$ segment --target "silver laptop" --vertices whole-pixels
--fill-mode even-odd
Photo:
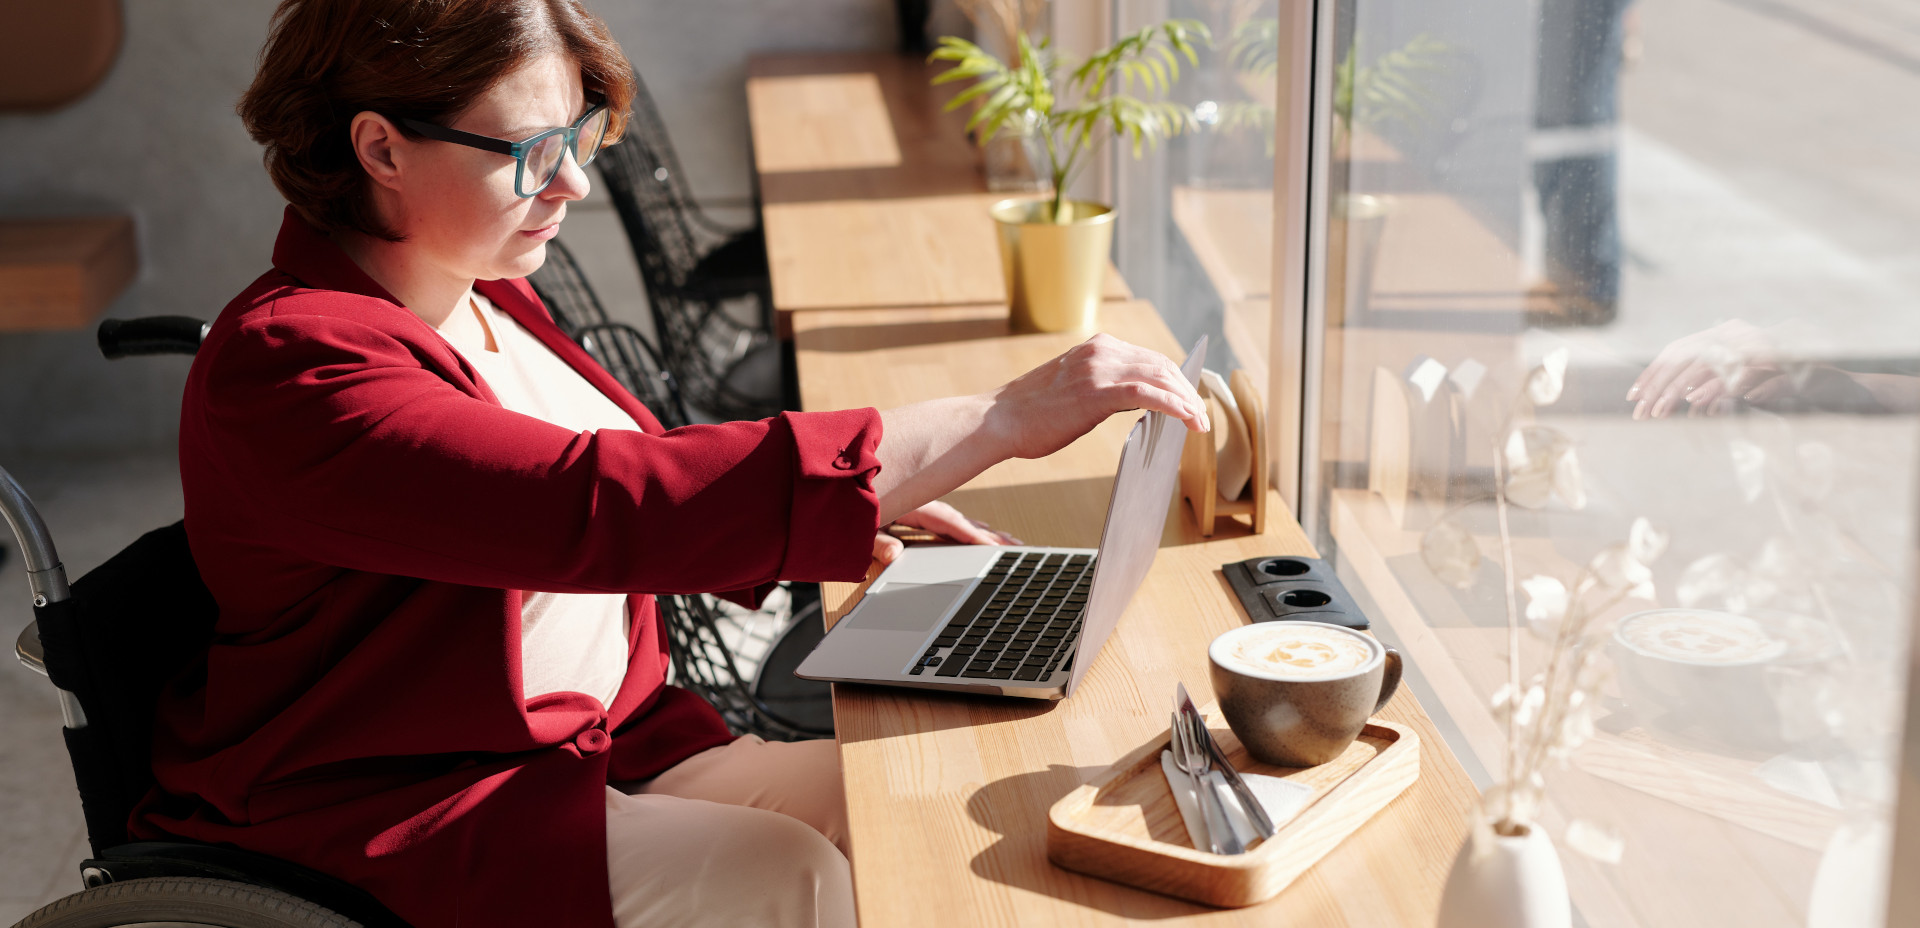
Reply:
[[[1148,412],[1135,425],[1122,449],[1099,549],[969,545],[908,548],[874,580],[858,606],[838,622],[794,673],[801,678],[1056,699],[1071,695],[1104,644],[1153,563],[1176,482],[1186,430],[1182,422],[1164,414]],[[1182,374],[1197,385],[1208,339],[1203,336],[1189,353]]]

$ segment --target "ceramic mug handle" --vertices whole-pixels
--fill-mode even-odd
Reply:
[[[1373,712],[1377,714],[1386,704],[1396,691],[1401,679],[1403,667],[1400,653],[1395,648],[1385,647],[1385,663],[1380,695]]]

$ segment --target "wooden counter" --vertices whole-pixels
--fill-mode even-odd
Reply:
[[[1270,902],[1242,910],[1214,910],[1061,870],[1045,859],[1046,809],[1164,727],[1175,681],[1184,681],[1199,703],[1211,699],[1204,646],[1217,634],[1245,622],[1219,568],[1225,563],[1263,554],[1310,554],[1312,546],[1278,501],[1267,534],[1226,527],[1212,539],[1202,539],[1183,507],[1172,510],[1152,572],[1075,696],[1057,703],[842,685],[835,689],[835,714],[849,801],[855,886],[865,928],[944,925],[1179,924],[1345,926],[1431,926],[1444,878],[1477,792],[1426,715],[1403,687],[1382,716],[1412,726],[1422,740],[1421,780],[1293,885]],[[807,312],[793,318],[804,408],[887,406],[990,388],[1050,358],[1081,339],[1073,335],[1009,335],[1004,305]],[[1120,448],[1136,416],[1118,415],[1048,459],[1004,462],[946,498],[957,507],[1035,544],[1096,546]],[[1182,353],[1149,305],[1118,301],[1102,309],[1103,330],[1180,358]],[[844,614],[859,590],[851,584],[827,584],[824,593],[830,620]]]
[[[790,332],[791,313],[818,309],[987,304],[1006,300],[996,230],[987,207],[1008,195],[987,192],[979,149],[965,133],[965,114],[941,112],[944,104],[965,85],[930,86],[928,80],[941,69],[915,58],[886,53],[829,53],[756,57],[749,63],[748,108],[775,306],[783,335]],[[1105,293],[1111,300],[1131,297],[1118,273],[1109,266]]]

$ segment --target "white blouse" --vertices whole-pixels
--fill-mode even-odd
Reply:
[[[578,432],[606,429],[641,430],[636,422],[517,321],[476,292],[439,327],[440,333],[480,374],[505,408]],[[627,666],[629,621],[626,594],[567,594],[531,591],[524,593],[521,620],[521,653],[523,697],[528,700],[553,692],[579,692],[599,699],[603,706],[610,706],[621,684]]]

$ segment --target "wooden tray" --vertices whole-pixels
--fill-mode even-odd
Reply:
[[[1217,907],[1249,906],[1275,896],[1414,782],[1419,777],[1419,737],[1404,725],[1372,720],[1349,750],[1329,763],[1309,768],[1274,768],[1249,758],[1211,705],[1204,711],[1213,736],[1238,771],[1276,776],[1312,787],[1315,792],[1291,818],[1275,821],[1277,834],[1241,855],[1217,855],[1193,848],[1160,765],[1160,753],[1169,746],[1171,732],[1164,732],[1052,806],[1048,826],[1048,859],[1066,869]]]

